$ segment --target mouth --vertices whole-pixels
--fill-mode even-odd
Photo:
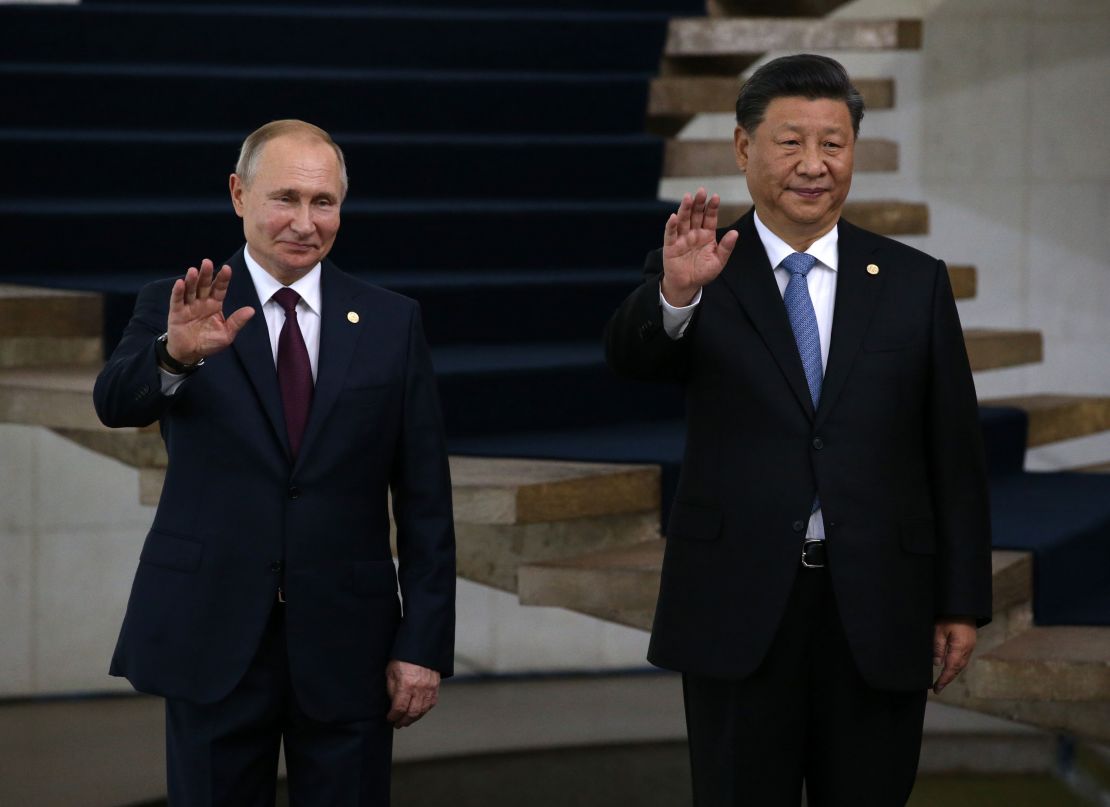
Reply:
[[[314,250],[318,248],[314,243],[303,243],[299,242],[281,241],[281,245],[294,251],[301,252],[305,252]]]
[[[822,188],[790,188],[791,192],[806,200],[813,200],[817,199],[822,195],[828,192],[827,190]]]

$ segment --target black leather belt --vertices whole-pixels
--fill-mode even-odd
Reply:
[[[826,565],[826,546],[824,540],[812,539],[808,539],[803,543],[801,561],[804,568],[824,568]]]

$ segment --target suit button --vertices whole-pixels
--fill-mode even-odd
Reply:
[[[805,527],[805,523],[800,520],[796,520],[798,521],[793,522],[792,527],[795,532],[799,532],[803,531]]]
[[[271,572],[278,573],[282,571],[283,567],[283,563],[280,561],[274,561],[270,563],[269,568]]]
[[[300,491],[298,487],[292,484],[288,489],[288,499],[297,499],[300,495]]]
[[[824,447],[824,443],[822,439],[818,437],[813,439],[812,443],[813,449],[820,450]]]

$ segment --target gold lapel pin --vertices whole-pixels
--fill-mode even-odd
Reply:
[[[868,264],[866,268],[867,273],[871,275],[878,275],[879,271],[879,266],[875,264]]]
[[[359,314],[354,311],[349,311],[347,314],[347,320],[353,324],[357,324],[360,320]]]

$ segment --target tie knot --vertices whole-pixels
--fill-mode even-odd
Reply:
[[[284,311],[287,317],[294,312],[297,304],[301,299],[300,295],[295,291],[288,287],[284,287],[273,294],[272,298]]]
[[[800,275],[805,277],[818,261],[814,256],[804,253],[795,252],[785,258],[781,264],[785,269],[793,275]]]

